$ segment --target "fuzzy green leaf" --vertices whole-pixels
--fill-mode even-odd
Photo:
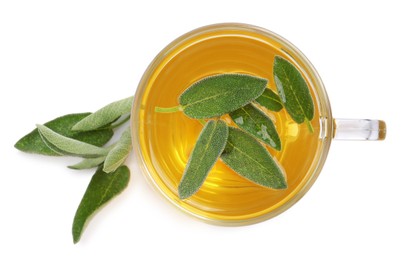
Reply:
[[[256,99],[255,101],[262,106],[272,111],[278,112],[279,111],[283,108],[283,106],[279,96],[272,90],[268,88],[266,88],[263,94]]]
[[[86,143],[70,138],[61,135],[53,131],[47,127],[42,125],[37,124],[37,128],[44,142],[53,150],[58,153],[67,155],[87,157],[89,158],[102,156],[107,154],[109,150],[106,148],[99,147]]]
[[[111,103],[95,112],[91,114],[77,123],[72,127],[72,130],[77,131],[85,131],[94,130],[98,129],[115,121],[115,120],[123,115],[130,113],[131,111],[133,100],[133,96]]]
[[[120,166],[115,172],[108,174],[102,171],[101,166],[93,176],[79,205],[74,218],[72,229],[73,239],[74,243],[77,243],[80,239],[86,225],[92,215],[106,203],[119,194],[127,187],[130,177],[130,172],[127,166]]]
[[[97,146],[103,146],[110,140],[113,135],[113,131],[111,129],[107,129],[84,132],[77,132],[70,130],[74,125],[81,120],[92,113],[81,113],[79,114],[70,114],[59,117],[55,119],[44,124],[48,128],[64,136],[74,139]],[[15,148],[19,150],[24,152],[33,153],[52,156],[57,156],[61,154],[54,151],[47,146],[43,141],[39,134],[38,129],[34,129],[33,131],[23,137],[15,144]]]
[[[95,168],[102,164],[105,160],[106,156],[102,156],[100,157],[90,158],[86,158],[79,162],[79,163],[69,166],[68,167],[68,168],[78,170]]]
[[[288,61],[276,55],[273,70],[275,82],[280,97],[283,104],[287,111],[295,122],[300,124],[306,121],[307,122],[313,119],[314,115],[314,104],[309,89],[305,80],[302,75],[296,67]]]
[[[218,75],[207,77],[193,84],[180,95],[179,102],[182,107],[184,113],[189,117],[199,119],[217,117],[233,111],[249,103],[260,96],[266,88],[267,80],[262,78],[243,74],[222,74]]]
[[[121,165],[122,165],[132,149],[131,135],[131,131],[130,127],[126,127],[128,128],[123,132],[121,137],[119,140],[109,152],[105,160],[103,170],[104,172],[109,173],[114,171]]]
[[[254,106],[249,104],[229,114],[233,121],[241,128],[247,132],[261,140],[275,149],[279,151],[281,150],[281,142],[278,134],[272,120],[261,111]]]
[[[218,159],[224,148],[225,147],[228,135],[228,127],[224,121],[220,120],[216,121],[210,120],[204,127],[196,143],[188,161],[178,189],[180,199],[185,199],[191,196],[199,190],[206,178],[209,172]]]
[[[285,176],[280,168],[268,152],[256,139],[244,132],[231,126],[229,129],[229,134],[227,144],[221,156],[222,161],[237,173],[247,179],[253,182],[266,187],[274,189],[286,189],[287,187]]]

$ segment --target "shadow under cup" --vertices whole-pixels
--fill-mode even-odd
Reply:
[[[148,67],[141,80],[136,93],[132,114],[132,133],[134,149],[140,166],[150,183],[167,199],[181,210],[208,222],[223,225],[239,225],[255,223],[278,215],[294,204],[305,194],[315,181],[323,166],[337,125],[332,117],[329,101],[324,87],[315,69],[299,50],[280,36],[261,28],[243,24],[218,24],[199,28],[176,39],[160,52]],[[195,81],[207,76],[222,73],[245,73],[269,79],[268,87],[275,90],[272,68],[275,55],[281,56],[293,63],[300,71],[308,84],[315,106],[315,116],[312,122],[314,133],[310,133],[305,124],[296,124],[283,108],[280,112],[265,111],[274,122],[282,142],[282,151],[276,151],[267,147],[268,151],[281,165],[286,175],[288,186],[287,190],[273,190],[259,186],[239,176],[219,160],[212,169],[200,190],[188,199],[182,201],[178,197],[178,186],[188,159],[203,126],[197,120],[186,117],[181,111],[168,114],[155,113],[155,107],[173,107],[178,105],[178,96]],[[231,120],[225,115],[222,119],[231,124]]]

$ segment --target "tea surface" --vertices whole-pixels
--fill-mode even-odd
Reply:
[[[287,190],[273,190],[259,186],[239,176],[219,160],[213,168],[202,187],[195,195],[184,201],[179,200],[177,191],[185,166],[202,127],[201,123],[194,119],[189,118],[182,112],[164,114],[154,112],[155,107],[172,107],[178,105],[178,97],[186,88],[196,81],[207,76],[222,73],[244,73],[268,79],[270,88],[276,92],[272,69],[275,54],[289,60],[299,68],[282,50],[278,43],[261,35],[250,32],[231,30],[227,31],[212,32],[197,36],[184,42],[169,55],[164,56],[158,67],[155,67],[149,79],[141,104],[140,119],[138,131],[141,149],[148,169],[154,181],[167,196],[191,212],[210,219],[225,220],[240,220],[258,217],[283,205],[288,198],[298,192],[309,178],[313,160],[317,157],[320,144],[319,135],[320,131],[317,99],[315,93],[310,89],[315,106],[315,114],[312,123],[315,133],[310,133],[306,124],[296,124],[283,108],[280,112],[274,112],[261,108],[274,122],[282,143],[281,152],[266,146],[268,150],[281,165],[286,175],[288,186]],[[230,125],[234,125],[228,116],[221,117]]]

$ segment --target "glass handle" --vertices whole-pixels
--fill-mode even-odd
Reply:
[[[361,141],[372,140],[372,141],[377,140],[384,140],[386,136],[386,126],[385,122],[381,120],[359,119],[334,119],[334,140],[357,140]]]

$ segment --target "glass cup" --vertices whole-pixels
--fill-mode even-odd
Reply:
[[[294,46],[286,40],[272,32],[252,25],[229,23],[211,25],[194,30],[176,39],[161,51],[150,64],[139,83],[132,112],[132,136],[135,153],[140,167],[152,186],[175,206],[185,212],[210,223],[224,225],[240,225],[251,224],[271,218],[285,211],[300,199],[312,186],[324,165],[332,140],[384,140],[386,133],[386,126],[383,121],[363,119],[337,119],[333,118],[327,93],[319,76],[307,58]],[[160,114],[155,112],[155,106],[169,107],[178,105],[178,95],[192,83],[206,76],[221,73],[246,73],[269,78],[269,87],[274,88],[271,64],[275,55],[283,56],[295,65],[302,74],[309,86],[315,105],[315,116],[312,121],[314,133],[308,133],[306,124],[299,125],[291,120],[285,120],[288,116],[284,108],[280,113],[268,112],[268,116],[273,119],[283,142],[283,150],[279,152],[268,149],[271,154],[283,167],[287,176],[288,188],[283,191],[277,191],[262,187],[240,177],[219,161],[212,170],[200,190],[188,199],[182,201],[178,197],[177,188],[190,153],[202,126],[197,120],[187,118],[181,111],[170,114]]]

